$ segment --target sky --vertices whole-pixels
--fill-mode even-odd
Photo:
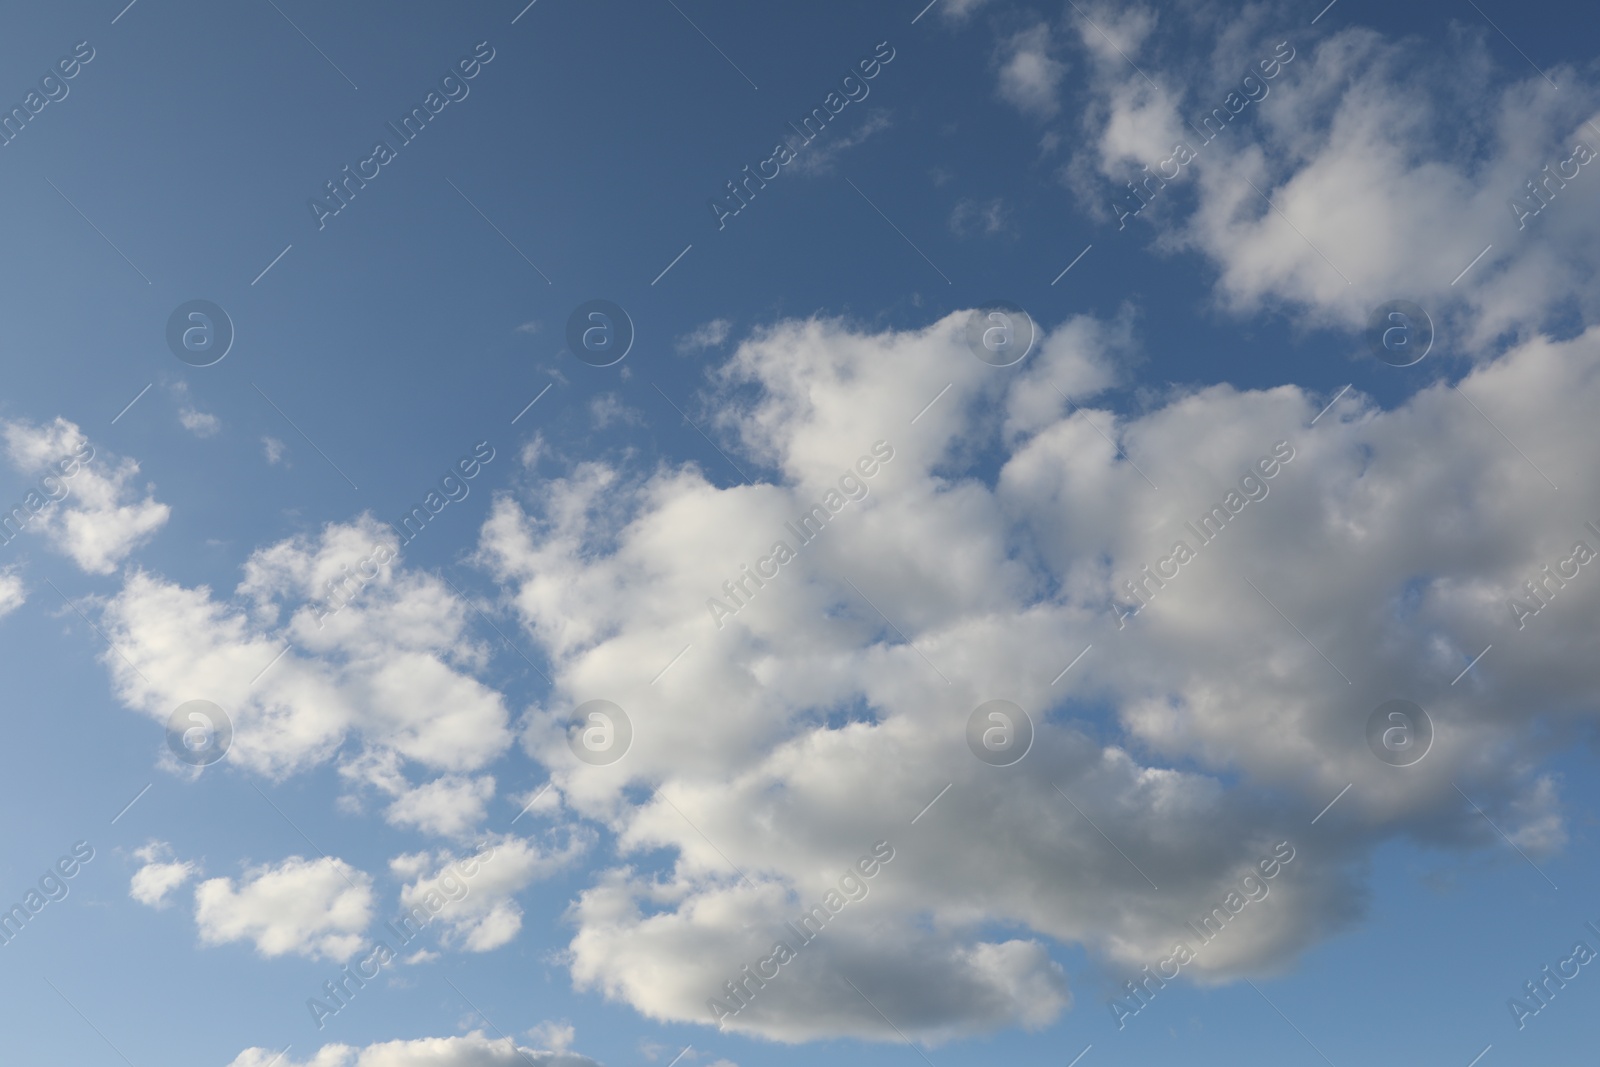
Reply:
[[[1600,25],[1578,4],[959,0],[759,6],[714,0],[315,5],[299,0],[73,0],[12,11],[0,49],[0,182],[11,208],[0,272],[0,641],[10,708],[0,843],[0,994],[18,1062],[236,1067],[753,1067],[811,1064],[1364,1064],[1569,1062],[1587,1051],[1600,982],[1597,750],[1600,522],[1592,412],[1600,401]]]

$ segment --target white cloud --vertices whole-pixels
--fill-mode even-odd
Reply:
[[[979,203],[971,199],[963,199],[956,204],[952,211],[949,222],[951,230],[959,235],[977,232],[990,236],[1003,231],[1009,226],[1007,210],[1002,197]]]
[[[4,617],[23,605],[27,598],[25,586],[15,566],[0,568],[0,619]]]
[[[639,411],[624,404],[616,394],[610,392],[597,395],[591,402],[589,408],[592,423],[595,429],[604,429],[614,425],[642,425],[642,416]]]
[[[522,447],[519,454],[519,462],[525,469],[530,469],[536,466],[541,456],[549,451],[547,443],[542,432],[536,432]]]
[[[159,909],[167,906],[169,894],[198,872],[198,865],[192,862],[174,860],[171,846],[167,842],[153,841],[135,851],[135,855],[143,864],[130,880],[130,896],[137,902]]]
[[[217,435],[221,428],[221,421],[216,415],[201,412],[190,402],[191,392],[188,382],[179,380],[170,387],[172,394],[179,403],[179,422],[187,430],[202,439]]]
[[[891,127],[892,123],[888,112],[871,109],[850,134],[841,134],[807,144],[799,135],[790,137],[787,143],[796,154],[789,166],[790,172],[814,176],[833,172],[839,156]]]
[[[1056,94],[1067,69],[1065,64],[1052,56],[1052,36],[1048,25],[1041,22],[1027,30],[1016,33],[1003,43],[999,79],[999,92],[1002,97],[1021,111],[1043,117],[1054,116],[1061,108]]]
[[[675,347],[679,353],[687,353],[723,345],[730,333],[732,325],[731,320],[724,318],[716,318],[702,324],[676,340]]]
[[[468,628],[475,615],[445,582],[399,561],[394,530],[364,515],[352,523],[328,525],[318,535],[294,537],[256,550],[245,564],[243,580],[232,597],[218,597],[206,586],[191,588],[137,571],[105,606],[101,625],[120,651],[105,658],[117,694],[125,704],[163,724],[173,708],[199,691],[229,714],[236,732],[227,759],[260,774],[279,777],[332,761],[351,767],[351,782],[377,784],[367,771],[384,767],[383,782],[400,781],[389,796],[408,790],[406,775],[471,774],[499,756],[511,743],[503,697],[472,676],[487,662],[487,646],[472,639]],[[471,808],[446,803],[464,798],[441,786],[396,812],[414,824],[448,829],[471,817]],[[432,815],[425,813],[430,799],[439,805]]]
[[[548,1020],[526,1030],[526,1036],[540,1047],[561,1053],[570,1048],[576,1037],[575,1028],[565,1020],[560,1022]]]
[[[491,1039],[480,1030],[462,1036],[390,1041],[368,1045],[363,1048],[340,1044],[323,1046],[310,1060],[298,1060],[289,1055],[277,1060],[282,1049],[247,1048],[228,1067],[269,1067],[275,1062],[281,1067],[516,1067],[530,1064],[534,1067],[602,1067],[597,1061],[572,1052],[541,1050],[512,1045],[503,1039]]]
[[[952,21],[960,21],[985,4],[989,0],[939,0],[939,10],[942,15]]]
[[[1097,399],[1129,359],[1131,320],[1076,319],[1046,335],[1026,362],[1000,374],[967,352],[961,313],[917,331],[871,334],[828,320],[778,323],[743,342],[700,404],[725,449],[769,478],[720,490],[692,465],[640,469],[581,461],[525,499],[498,498],[482,532],[479,561],[508,589],[528,637],[549,659],[557,690],[530,710],[523,743],[550,770],[566,809],[609,827],[620,855],[571,909],[573,982],[662,1020],[711,1024],[707,1000],[758,958],[840,870],[880,839],[898,850],[862,900],[781,970],[782,995],[758,996],[726,1026],[777,1040],[898,1037],[837,976],[846,975],[907,1033],[928,1043],[1007,1026],[1047,1026],[1071,1001],[1052,946],[1080,945],[1117,977],[1167,955],[1174,939],[1285,840],[1299,850],[1262,904],[1183,971],[1193,982],[1272,972],[1360,914],[1362,857],[1399,833],[1442,847],[1492,847],[1491,833],[1450,784],[1457,781],[1514,838],[1545,849],[1563,842],[1559,783],[1536,773],[1540,750],[1518,727],[1531,715],[1578,717],[1595,702],[1577,650],[1600,637],[1600,594],[1565,593],[1537,618],[1540,640],[1522,640],[1507,602],[1541,566],[1566,557],[1600,506],[1562,432],[1600,401],[1600,330],[1565,342],[1532,341],[1458,383],[1564,489],[1560,496],[1448,385],[1429,386],[1392,412],[1351,391],[1312,427],[1327,400],[1294,387],[1171,389],[1122,414]],[[1114,610],[1128,580],[1155,563],[1279,441],[1294,452],[1252,502],[1121,631]],[[706,603],[764,555],[878,438],[895,453],[817,536],[717,625]],[[1362,734],[1366,712],[1397,694],[1424,701],[1442,730],[1427,760],[1401,774],[1374,759]],[[1001,695],[1030,710],[1038,732],[1027,760],[1002,772],[972,758],[960,733],[972,708]],[[565,743],[569,709],[599,696],[634,714],[633,747],[610,767],[578,765]],[[1311,847],[1302,828],[1352,781],[1332,819],[1342,832]],[[1452,689],[1450,680],[1491,641],[1498,659]],[[665,872],[629,866],[664,849],[677,858]],[[913,829],[909,822],[947,782],[952,788]],[[1094,649],[1056,686],[1059,671],[1091,643]],[[627,787],[655,790],[641,806],[627,802]]]
[[[487,803],[494,796],[495,780],[490,776],[447,775],[400,793],[387,810],[388,821],[397,826],[410,826],[435,835],[457,837],[469,834],[483,822]]]
[[[184,428],[200,438],[206,438],[217,435],[221,428],[221,423],[218,417],[212,414],[200,412],[192,408],[185,407],[180,410],[179,421]]]
[[[0,422],[8,461],[16,472],[39,484],[6,518],[13,526],[44,537],[52,549],[68,556],[84,571],[94,574],[113,574],[118,564],[166,523],[171,508],[155,500],[148,488],[142,500],[134,483],[140,470],[136,461],[96,450],[77,425],[57,416],[51,424],[35,425],[21,420]]]
[[[477,866],[470,878],[461,875],[456,855],[445,851],[404,855],[391,862],[391,870],[399,877],[412,879],[401,891],[401,905],[408,910],[424,906],[429,894],[440,894],[448,901],[436,916],[442,945],[471,952],[487,952],[509,943],[521,929],[523,911],[514,896],[530,885],[569,867],[593,846],[593,831],[570,829],[562,833],[551,833],[544,847],[529,839],[504,834],[489,839],[495,850]]]
[[[312,861],[293,855],[276,866],[264,865],[247,870],[236,887],[232,878],[211,878],[195,887],[196,921],[202,943],[211,945],[249,940],[265,958],[291,954],[343,962],[367,945],[362,935],[372,920],[374,899],[370,876],[339,859],[325,857]]]
[[[264,456],[269,465],[277,465],[281,463],[285,463],[286,449],[284,442],[271,436],[263,436],[262,440]]]
[[[1158,93],[1090,27],[1081,27],[1081,43],[1092,55],[1089,104],[1063,134],[1086,147],[1066,170],[1075,197],[1103,221],[1114,222],[1136,203],[1125,183],[1143,183],[1149,205],[1125,225],[1166,253],[1199,252],[1216,267],[1218,304],[1239,315],[1282,309],[1306,325],[1359,331],[1376,305],[1402,297],[1423,305],[1460,350],[1477,356],[1565,321],[1575,309],[1585,322],[1600,314],[1600,295],[1582,282],[1600,269],[1600,182],[1594,165],[1571,163],[1576,143],[1600,153],[1600,126],[1592,74],[1561,66],[1549,72],[1563,92],[1523,66],[1499,64],[1482,25],[1424,49],[1413,39],[1390,39],[1364,27],[1343,28],[1316,42],[1285,40],[1271,8],[1231,10],[1225,24],[1216,8],[1163,7],[1159,27],[1152,8],[1127,8],[1121,24],[1097,20],[1141,69],[1167,70],[1166,87],[1192,86],[1188,92]],[[1549,203],[1535,216],[1520,217],[1510,204],[1546,166],[1566,168],[1544,189]],[[1274,76],[1245,89],[1244,72],[1266,62]],[[1466,137],[1450,117],[1471,112],[1485,117]],[[1193,59],[1193,41],[1216,40],[1211,56]],[[1197,157],[1181,168],[1172,161],[1181,142]],[[1227,121],[1196,129],[1217,108]]]

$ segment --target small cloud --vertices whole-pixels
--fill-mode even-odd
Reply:
[[[796,157],[789,166],[798,174],[817,175],[831,172],[838,157],[845,151],[862,143],[891,125],[889,115],[882,111],[875,111],[868,114],[854,134],[807,145],[798,135],[791,135],[788,142]]]
[[[183,427],[200,438],[215,436],[221,430],[221,423],[217,416],[199,411],[190,401],[190,391],[188,383],[180,380],[171,386],[170,390],[175,399],[180,402],[179,421]]]
[[[981,203],[966,198],[957,203],[950,217],[950,227],[957,235],[965,236],[971,233],[993,235],[1008,228],[1007,214],[1002,197]]]
[[[533,438],[524,444],[519,456],[519,461],[525,469],[531,469],[536,466],[540,458],[547,453],[548,449],[542,432],[536,432]]]
[[[230,878],[214,878],[197,885],[195,917],[202,944],[210,946],[249,940],[263,957],[272,958],[289,954],[340,961],[348,960],[368,944],[363,934],[372,921],[374,900],[371,876],[338,859],[326,856],[314,861],[292,855],[275,866],[268,864],[249,869],[237,882]]]
[[[207,438],[215,435],[220,431],[221,423],[216,415],[200,412],[190,407],[185,407],[180,410],[179,419],[184,428],[201,438]]]
[[[942,187],[954,179],[955,176],[953,172],[946,168],[940,167],[936,167],[929,171],[930,178],[936,188]]]
[[[143,864],[130,880],[130,896],[137,902],[159,909],[168,906],[168,895],[187,881],[199,869],[194,862],[174,861],[172,847],[167,842],[153,841],[135,851],[135,855]]]
[[[39,486],[12,510],[12,522],[26,526],[27,532],[45,537],[52,548],[72,558],[81,569],[90,574],[112,574],[125,557],[149,540],[170,518],[170,507],[155,500],[152,487],[145,485],[143,500],[136,482],[140,469],[136,461],[97,451],[77,425],[61,417],[39,427],[24,421],[0,422],[0,435],[5,439],[5,456],[13,469]]]
[[[940,7],[940,12],[943,17],[952,22],[961,21],[989,0],[941,0]]]
[[[0,569],[0,619],[23,605],[26,600],[26,593],[22,580],[16,573],[16,567]]]
[[[638,411],[623,404],[615,393],[605,393],[596,397],[589,406],[595,429],[604,429],[614,424],[642,424],[642,417]]]
[[[725,342],[731,331],[731,320],[718,318],[703,324],[688,333],[681,336],[676,340],[675,348],[681,354],[718,346]]]
[[[539,333],[542,329],[542,323],[537,320],[531,320],[521,324],[515,328],[515,332],[532,335]]]
[[[509,798],[517,807],[518,814],[514,816],[513,821],[525,814],[534,815],[552,815],[560,811],[562,804],[562,794],[559,788],[547,782],[544,786],[529,790],[521,794],[514,794]]]
[[[559,1053],[567,1051],[575,1041],[575,1029],[570,1023],[547,1020],[532,1027],[524,1033],[541,1049]]]
[[[287,466],[285,459],[286,451],[286,446],[282,440],[269,436],[264,436],[262,440],[264,455],[269,465],[277,465],[281,463]]]
[[[387,809],[386,818],[392,825],[405,826],[441,836],[463,836],[483,821],[486,806],[496,790],[493,776],[446,775],[422,785],[403,789]]]
[[[1051,56],[1052,43],[1050,30],[1046,24],[1040,23],[1030,29],[1016,34],[1003,46],[1007,53],[1001,65],[999,77],[999,91],[1001,96],[1022,111],[1044,117],[1054,116],[1059,109],[1056,91],[1066,71],[1065,64]]]
[[[572,1052],[555,1053],[518,1047],[497,1033],[493,1038],[477,1028],[460,1036],[392,1040],[368,1045],[363,1048],[341,1043],[325,1045],[314,1053],[307,1049],[308,1059],[302,1060],[282,1049],[255,1047],[243,1050],[227,1067],[357,1067],[477,1067],[602,1067],[595,1059]],[[475,1011],[464,1015],[458,1026],[463,1030],[483,1024],[482,1018]]]

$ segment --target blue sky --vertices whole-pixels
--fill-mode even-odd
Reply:
[[[1595,377],[1600,28],[1575,4],[1065,4],[986,0],[774,10],[713,0],[316,7],[293,1],[69,3],[16,13],[0,46],[0,177],[12,206],[0,293],[8,341],[0,453],[0,609],[12,708],[0,903],[27,911],[0,964],[16,1056],[76,1063],[348,1067],[853,1063],[1237,1063],[1521,1063],[1584,1049],[1588,965],[1537,1012],[1523,985],[1599,939],[1593,648],[1600,495],[1588,483]],[[307,1002],[483,841],[496,850],[405,952],[320,1025]],[[895,857],[720,1030],[707,1003],[881,841]],[[1120,1026],[1113,999],[1284,841],[1296,854],[1222,934]],[[1023,361],[997,368],[968,350],[968,322],[998,300],[1027,309],[1038,339]],[[1410,767],[1373,758],[1368,715],[1395,697],[1428,711],[1434,746]],[[569,317],[595,299],[624,308],[635,338],[620,363],[593,367],[568,350]],[[167,721],[188,700],[213,701],[235,730],[219,761],[197,768],[173,755]],[[222,360],[195,367],[168,347],[168,318],[195,299],[221,307],[235,336]],[[990,699],[1025,709],[1034,743],[1009,767],[973,758],[968,717]],[[1371,323],[1395,300],[1421,306],[1435,333],[1427,357],[1402,369],[1376,357]],[[597,698],[625,709],[633,739],[614,763],[574,759],[572,711]],[[326,187],[382,141],[394,153],[331,215]],[[745,168],[777,167],[735,215],[725,198]],[[1187,528],[1216,504],[1227,522],[1213,545]],[[409,144],[389,128],[418,107],[432,116]],[[808,145],[790,127],[819,108],[832,117]],[[804,544],[788,528],[817,505],[826,525]],[[1217,108],[1228,126],[1206,144],[1194,129]],[[417,507],[430,517],[412,540],[393,529]],[[372,565],[335,603],[327,585]]]

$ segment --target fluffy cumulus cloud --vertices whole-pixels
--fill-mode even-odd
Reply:
[[[199,884],[195,889],[196,921],[202,943],[212,945],[249,940],[265,958],[291,954],[344,962],[367,944],[362,936],[372,920],[374,896],[369,875],[336,858],[306,859],[293,855],[277,865],[263,865],[247,870],[236,884],[232,878],[213,878]]]
[[[1058,90],[1067,67],[1053,55],[1052,33],[1048,25],[1041,23],[1015,34],[1002,44],[999,74],[999,91],[1003,98],[1025,112],[1041,116],[1054,115],[1059,109]]]
[[[471,776],[447,775],[401,792],[387,810],[387,817],[394,825],[411,826],[433,834],[458,837],[470,832],[484,821],[486,804],[494,796],[495,782],[491,776]]]
[[[1215,268],[1218,303],[1235,312],[1284,309],[1310,325],[1358,328],[1377,304],[1400,297],[1419,302],[1457,339],[1479,349],[1581,316],[1591,322],[1600,310],[1600,298],[1586,282],[1600,266],[1600,183],[1592,162],[1600,151],[1600,86],[1590,71],[1501,66],[1493,57],[1492,28],[1476,19],[1455,27],[1443,43],[1385,37],[1358,25],[1307,29],[1300,9],[1261,4],[1239,10],[1193,5],[1133,6],[1063,17],[1087,63],[1087,105],[1059,116],[1063,141],[1082,145],[1062,171],[1075,195],[1095,215],[1170,253],[1198,253]],[[1008,72],[1001,72],[1000,91],[1024,105]],[[1466,129],[1449,119],[1466,111],[1484,118]],[[1031,110],[1049,109],[1042,83]]]
[[[169,519],[170,508],[136,485],[140,469],[136,461],[98,450],[76,424],[60,417],[39,426],[22,420],[0,422],[6,457],[13,470],[35,483],[20,503],[3,516],[6,541],[22,530],[43,537],[50,548],[71,558],[82,570],[94,574],[113,574],[120,562],[154,535]]]
[[[1376,843],[1404,834],[1440,847],[1490,847],[1497,840],[1456,784],[1533,855],[1564,842],[1559,780],[1540,770],[1541,756],[1570,730],[1528,731],[1529,719],[1585,723],[1598,697],[1577,653],[1600,636],[1600,592],[1585,595],[1600,500],[1558,432],[1600,402],[1600,333],[1531,341],[1388,412],[1352,390],[1319,417],[1329,398],[1293,387],[1173,389],[1127,414],[1101,400],[1136,353],[1130,320],[1075,319],[1050,332],[1022,365],[998,370],[971,357],[960,313],[913,332],[865,333],[837,320],[785,321],[752,335],[704,386],[702,413],[755,483],[720,486],[694,465],[634,469],[624,457],[579,462],[523,499],[499,498],[482,532],[478,561],[507,586],[528,637],[548,655],[557,689],[528,713],[523,743],[550,768],[564,805],[615,832],[619,856],[574,902],[569,960],[574,982],[659,1019],[711,1023],[788,1042],[841,1035],[898,1040],[877,1011],[928,1043],[1006,1026],[1043,1027],[1072,1004],[1055,946],[1083,945],[1118,979],[1168,955],[1190,921],[1264,893],[1182,972],[1203,983],[1274,971],[1362,911],[1361,861]],[[1398,769],[1375,759],[1365,736],[1370,712],[1395,696],[1422,703],[1442,729],[1422,764]],[[632,746],[618,763],[595,767],[573,760],[564,726],[571,707],[598,696],[617,702],[633,722]],[[973,709],[997,697],[1026,709],[1036,732],[1025,760],[1001,769],[975,759],[966,737]],[[868,879],[840,880],[878,842],[895,854]],[[820,906],[827,926],[802,944],[790,925]],[[1349,782],[1351,790],[1310,841],[1304,827]],[[1491,641],[1495,651],[1457,686],[1451,681]]]
[[[156,908],[168,906],[168,896],[198,872],[198,865],[192,862],[175,860],[171,846],[167,842],[154,841],[134,851],[142,865],[130,879],[130,896],[138,902]]]
[[[514,897],[528,886],[571,866],[593,846],[593,831],[577,828],[551,834],[545,843],[507,834],[492,837],[478,853],[477,864],[463,864],[462,858],[448,851],[405,854],[391,861],[392,874],[407,880],[400,893],[401,906],[409,912],[420,907],[436,915],[442,945],[471,952],[487,952],[510,943],[521,929],[523,912]]]
[[[325,1045],[308,1060],[280,1055],[282,1050],[255,1048],[245,1050],[230,1063],[228,1067],[271,1067],[274,1063],[286,1067],[516,1067],[527,1064],[537,1067],[602,1067],[589,1057],[565,1051],[538,1050],[517,1045],[505,1039],[491,1039],[479,1030],[462,1036],[389,1041],[358,1047],[343,1044]]]
[[[443,579],[404,566],[392,529],[366,516],[260,548],[245,563],[243,579],[230,597],[137,571],[105,605],[101,625],[122,653],[106,660],[119,696],[127,705],[163,723],[177,705],[201,692],[230,715],[236,734],[227,758],[263,775],[280,777],[333,761],[359,799],[369,794],[385,797],[392,821],[434,833],[460,836],[481,816],[495,781],[475,773],[506,750],[511,738],[504,698],[473,675],[486,662],[487,650],[468,633],[472,610]]]

